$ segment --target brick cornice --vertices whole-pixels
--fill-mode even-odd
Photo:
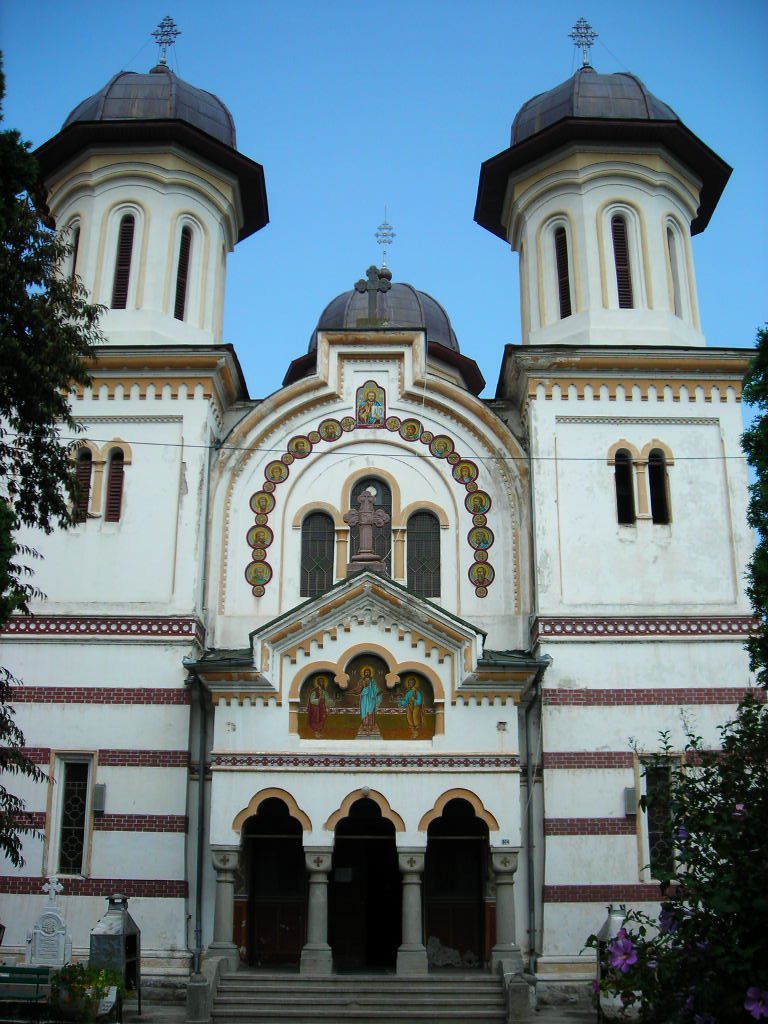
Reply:
[[[631,639],[678,640],[727,637],[742,640],[755,630],[756,624],[754,617],[746,615],[707,616],[637,616],[627,617],[605,616],[566,616],[560,617],[540,616],[535,619],[532,629],[532,639],[534,643],[544,640],[622,640]]]
[[[15,615],[0,630],[4,636],[32,638],[43,637],[80,638],[113,640],[117,639],[173,641],[195,641],[200,647],[204,646],[205,632],[202,622],[195,617],[157,616],[38,615]]]

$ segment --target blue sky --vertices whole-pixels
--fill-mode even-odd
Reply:
[[[735,169],[707,231],[694,240],[702,321],[709,344],[749,347],[768,316],[768,205],[766,199],[768,80],[768,4],[763,0],[634,3],[541,1],[536,6],[505,0],[390,0],[385,4],[295,0],[241,2],[178,0],[170,7],[139,0],[127,4],[106,0],[5,0],[0,11],[0,34],[6,65],[5,127],[16,127],[37,146],[56,132],[71,109],[121,69],[146,71],[156,62],[157,48],[149,34],[168,12],[182,31],[168,62],[181,77],[220,96],[235,116],[239,149],[265,167],[271,222],[230,256],[224,340],[235,344],[253,397],[276,390],[291,359],[303,353],[323,307],[381,258],[373,235],[386,207],[397,236],[388,261],[395,277],[433,295],[447,308],[463,352],[478,361],[493,394],[504,344],[520,340],[517,258],[503,242],[473,223],[479,164],[508,146],[511,121],[524,101],[570,77],[579,61],[568,32],[582,14],[598,32],[591,63],[601,72],[631,70],[678,113],[684,123]]]

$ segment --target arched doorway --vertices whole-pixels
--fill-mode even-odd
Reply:
[[[394,824],[383,817],[377,804],[369,798],[362,798],[353,804],[348,815],[336,827],[329,897],[329,941],[332,948],[336,970],[394,970],[400,938],[401,922],[401,884],[398,866]]]
[[[247,914],[243,922],[245,935],[240,937],[241,959],[253,966],[298,966],[305,939],[307,910],[307,883],[301,823],[292,817],[283,800],[272,796],[261,803],[256,814],[244,823],[242,833],[240,871],[240,885],[247,896]]]
[[[447,803],[441,816],[429,825],[424,880],[425,931],[428,959],[431,967],[482,967],[489,954],[487,947],[493,938],[487,938],[484,905],[484,891],[487,877],[489,844],[487,824],[476,816],[473,808],[467,800],[456,798]]]

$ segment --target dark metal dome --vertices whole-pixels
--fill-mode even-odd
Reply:
[[[411,328],[425,331],[428,343],[435,343],[455,352],[460,351],[458,342],[445,309],[434,298],[406,283],[392,283],[390,289],[378,295],[378,318],[382,327],[391,328]],[[309,351],[314,351],[317,344],[317,331],[347,329],[359,327],[368,316],[368,299],[366,293],[353,289],[337,296],[325,308],[311,337]]]
[[[98,92],[82,102],[71,112],[62,128],[81,122],[176,120],[189,124],[231,148],[236,150],[236,135],[234,121],[227,107],[215,95],[191,85],[178,77],[164,64],[158,64],[147,74],[124,71],[118,73]]]
[[[528,100],[521,108],[512,123],[511,144],[516,144],[565,118],[647,121],[678,121],[678,116],[668,105],[653,95],[638,77],[630,73],[599,74],[591,66],[584,66],[565,82]]]

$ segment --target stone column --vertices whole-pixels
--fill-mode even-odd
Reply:
[[[239,848],[235,846],[211,846],[213,864],[217,874],[216,879],[213,940],[208,948],[208,956],[224,956],[228,961],[229,970],[235,971],[239,966],[239,951],[233,941],[234,901],[234,893],[235,873],[238,866]]]
[[[496,942],[491,952],[491,967],[495,972],[501,964],[504,973],[521,972],[523,968],[522,954],[515,940],[515,922],[514,877],[518,864],[518,850],[492,850],[492,866],[495,874],[496,894]]]
[[[306,849],[305,854],[306,866],[309,873],[307,931],[307,941],[302,949],[300,963],[300,973],[328,975],[332,973],[332,950],[327,940],[328,934],[328,877],[332,861],[332,851],[325,849]]]
[[[427,974],[428,970],[427,954],[423,941],[422,912],[422,882],[425,860],[424,850],[409,850],[399,850],[398,863],[402,878],[402,942],[398,950],[396,970],[397,975],[418,975]]]

